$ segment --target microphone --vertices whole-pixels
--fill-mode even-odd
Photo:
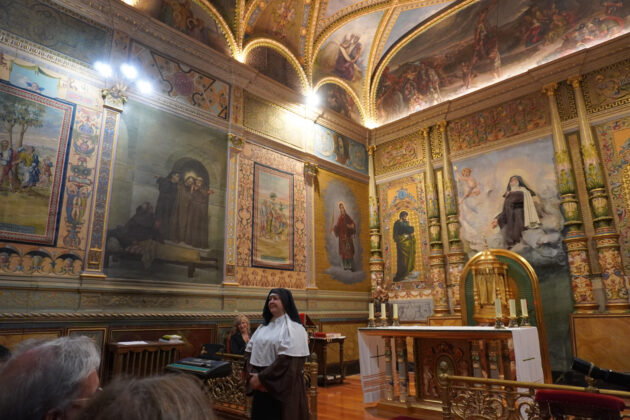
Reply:
[[[630,388],[630,374],[621,373],[606,369],[602,369],[596,366],[592,363],[579,358],[574,358],[573,360],[572,369],[592,378],[597,379],[625,388]]]

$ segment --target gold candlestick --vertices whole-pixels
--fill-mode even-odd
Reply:
[[[515,316],[511,316],[509,322],[508,327],[511,328],[515,328],[519,327],[519,325],[517,321],[517,317]]]
[[[503,322],[501,317],[497,317],[496,320],[494,328],[497,329],[505,329],[505,326]]]

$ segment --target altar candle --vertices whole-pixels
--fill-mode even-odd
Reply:
[[[383,319],[387,319],[386,306],[386,304],[385,303],[381,303],[381,318]]]
[[[374,303],[369,303],[369,319],[372,320],[374,319]]]
[[[509,302],[510,319],[511,318],[515,318],[516,316],[516,308],[515,299],[510,299]]]
[[[398,306],[395,302],[393,305],[393,317],[394,319],[398,319]]]
[[[528,314],[527,303],[526,299],[521,299],[521,308],[522,316],[524,317],[528,317]]]
[[[499,298],[496,298],[495,301],[495,310],[496,318],[500,318],[502,317],[501,302]]]

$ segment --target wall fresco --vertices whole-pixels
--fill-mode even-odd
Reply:
[[[31,0],[2,0],[0,4],[0,8],[3,12],[0,16],[0,27],[21,37],[26,38],[39,44],[89,64],[108,56],[112,38],[111,31],[99,26],[95,22],[88,23],[54,8],[45,1]]]
[[[424,174],[418,174],[387,183],[378,185],[379,200],[381,215],[383,258],[385,262],[384,276],[387,287],[391,298],[420,298],[430,296],[432,284],[428,281],[429,253],[426,202],[424,187]],[[407,212],[408,223],[414,228],[415,245],[413,255],[413,268],[402,278],[394,282],[398,264],[398,248],[394,236],[394,225],[400,218],[401,212]]]
[[[306,284],[306,209],[305,205],[306,195],[302,163],[287,156],[253,144],[246,143],[239,159],[239,173],[237,223],[237,254],[236,279],[239,284],[244,286],[305,288]],[[254,169],[255,163],[274,168],[293,175],[293,227],[293,269],[289,270],[252,267],[252,238],[254,190]]]
[[[204,110],[221,119],[229,119],[230,85],[220,80],[189,67],[172,59],[157,53],[136,42],[132,42],[130,53],[130,61],[137,63],[140,68],[156,82],[155,90],[160,94],[167,96],[187,105]]]
[[[348,94],[341,86],[331,83],[327,83],[320,87],[317,92],[321,97],[325,106],[334,111],[359,124],[362,124],[362,118],[359,110],[351,95]]]
[[[533,130],[550,124],[550,116],[548,100],[542,93],[535,93],[459,119],[449,121],[447,128],[450,149],[452,153],[472,148]]]
[[[377,147],[374,160],[375,170],[376,175],[419,165],[423,160],[423,151],[420,142],[421,132],[416,132],[386,143]]]
[[[482,0],[468,5],[438,21],[420,34],[397,52],[388,63],[379,80],[376,95],[376,109],[378,121],[382,123],[394,120],[441,102],[454,98],[524,72],[529,69],[628,32],[629,25],[630,5],[619,2],[593,2],[589,0],[516,0],[508,2],[499,2],[495,0]]]
[[[316,229],[314,241],[316,274],[317,278],[316,283],[318,289],[356,291],[366,291],[370,290],[369,269],[369,251],[365,246],[369,239],[367,206],[361,204],[368,202],[368,185],[339,176],[324,170],[319,170],[318,175],[319,190],[315,192],[315,215],[314,225],[322,228]]]
[[[281,107],[274,105],[255,96],[250,94],[246,91],[244,94],[244,116],[243,125],[253,131],[300,148],[304,147],[304,137],[303,132],[305,124],[304,119],[293,113]]]
[[[348,168],[366,175],[368,174],[368,164],[367,151],[364,145],[323,126],[316,124],[314,126],[314,149],[315,155],[326,160]]]
[[[216,283],[222,282],[223,234],[227,169],[227,136],[215,129],[188,121],[180,117],[131,101],[126,104],[120,125],[110,202],[105,263],[107,276],[123,278],[150,278],[158,280]]]
[[[591,113],[624,105],[630,103],[630,60],[623,61],[588,74],[584,76],[583,87],[584,96],[587,112]]]

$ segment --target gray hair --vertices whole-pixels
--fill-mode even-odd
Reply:
[[[89,337],[82,336],[78,337],[62,337],[49,341],[24,343],[0,370],[0,418],[16,420],[42,420],[50,410],[65,410],[79,394],[82,382],[93,372],[98,370],[100,363],[100,354],[93,341]]]
[[[79,416],[77,420],[110,420],[114,419],[137,420],[154,420],[158,419],[181,420],[215,420],[211,399],[202,382],[191,375],[181,374],[171,374],[141,378],[117,378],[112,382],[100,393],[92,399]]]

